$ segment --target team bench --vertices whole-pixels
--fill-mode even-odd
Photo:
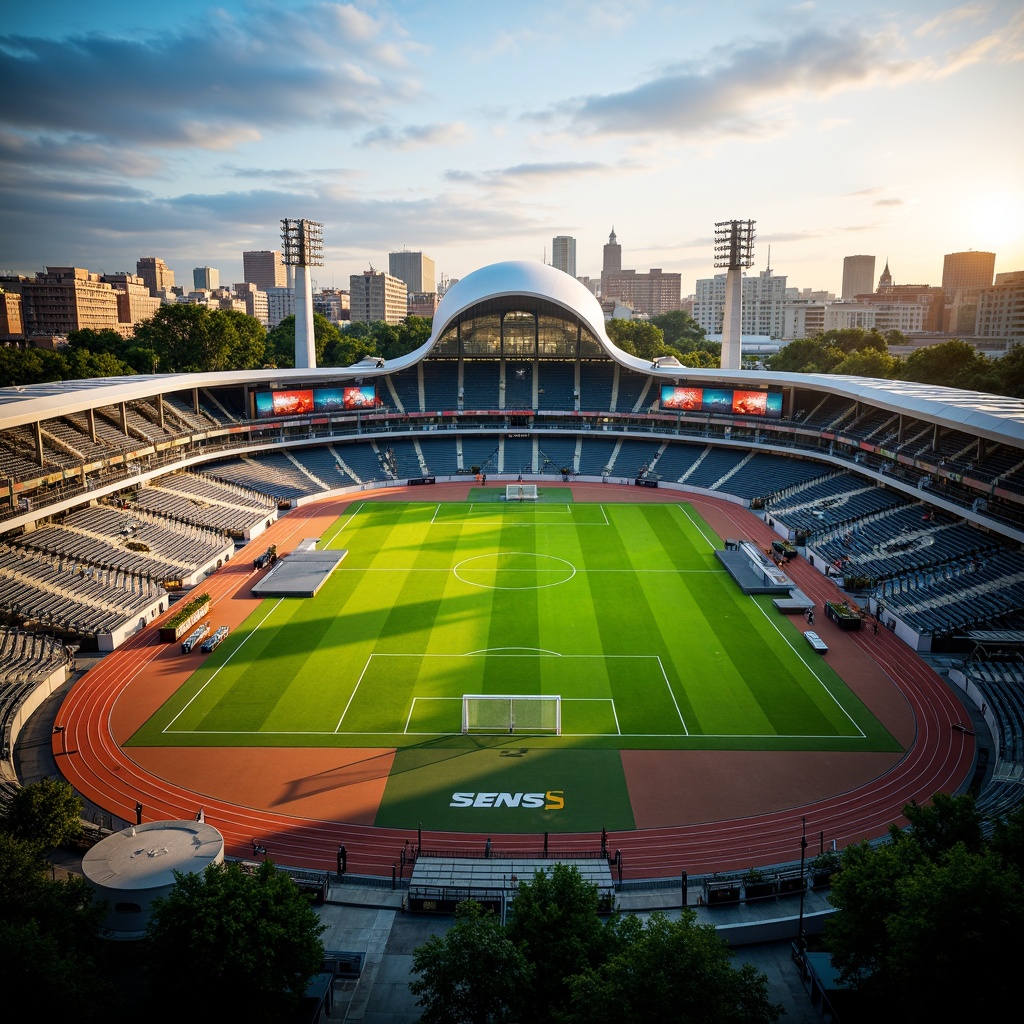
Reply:
[[[807,642],[811,645],[813,649],[819,652],[824,653],[828,651],[828,646],[820,637],[816,632],[807,631],[804,635]]]

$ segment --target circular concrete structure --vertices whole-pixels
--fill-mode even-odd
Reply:
[[[97,899],[108,902],[109,912],[102,925],[109,938],[120,940],[140,939],[144,936],[154,900],[168,895],[175,886],[175,872],[199,874],[210,864],[224,862],[225,840],[217,828],[197,820],[171,820],[150,822],[129,827],[104,839],[85,854],[83,860],[83,874],[95,891]]]

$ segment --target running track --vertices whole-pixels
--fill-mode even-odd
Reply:
[[[955,792],[972,772],[975,752],[974,736],[955,727],[965,718],[962,707],[937,674],[884,628],[876,637],[869,628],[842,636],[868,653],[897,684],[914,716],[914,737],[905,756],[886,774],[828,797],[769,813],[669,827],[608,834],[609,849],[622,851],[625,877],[642,878],[736,870],[799,860],[802,819],[806,819],[810,856],[817,852],[815,839],[820,831],[840,847],[884,834],[892,821],[902,822],[901,808],[912,799],[923,804],[937,791]],[[178,645],[159,642],[157,622],[105,657],[72,688],[58,713],[52,751],[65,778],[87,799],[127,822],[134,822],[136,801],[143,803],[145,820],[192,819],[199,805],[224,836],[228,857],[252,857],[252,840],[257,839],[276,863],[298,868],[333,870],[339,844],[346,845],[350,872],[387,876],[407,839],[416,844],[416,832],[296,817],[200,795],[144,770],[115,739],[114,720],[118,699],[134,686],[144,686],[159,660],[177,657]],[[667,500],[692,502],[720,534],[752,539],[765,548],[774,535],[760,519],[739,506],[704,496],[606,485],[576,485],[576,500]],[[306,536],[319,536],[323,527],[349,505],[370,496],[371,492],[301,507],[278,521],[253,545],[256,551],[273,542],[284,553]],[[216,603],[245,595],[256,575],[245,550],[202,585]],[[839,594],[833,584],[799,559],[786,567],[793,581],[819,606]],[[423,831],[424,849],[482,849],[483,837]],[[552,836],[551,846],[560,852],[593,851],[600,842],[593,833]],[[494,850],[502,852],[537,851],[538,836],[495,835]],[[391,499],[422,500],[422,493],[396,487],[374,495]],[[447,500],[465,500],[465,485],[442,486]]]

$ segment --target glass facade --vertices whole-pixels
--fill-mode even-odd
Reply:
[[[521,296],[508,296],[484,301],[461,313],[457,319],[446,328],[431,353],[436,356],[488,357],[518,359],[546,358],[573,359],[580,355],[602,357],[606,351],[575,314],[549,301]]]

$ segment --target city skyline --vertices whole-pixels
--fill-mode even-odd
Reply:
[[[889,264],[896,283],[940,284],[945,254],[984,249],[996,253],[995,273],[1024,269],[1024,150],[1014,98],[1024,91],[1024,12],[1007,0],[946,6],[911,0],[896,13],[879,3],[797,3],[781,8],[746,0],[709,9],[674,5],[526,1],[510,28],[500,6],[452,2],[439,19],[435,9],[409,2],[350,4],[232,0],[217,8],[196,0],[144,11],[58,1],[6,11],[0,59],[10,98],[0,116],[3,231],[0,270],[32,275],[46,266],[73,265],[108,273],[131,269],[141,257],[161,256],[182,283],[198,265],[218,268],[224,281],[242,280],[242,252],[277,248],[280,218],[303,217],[324,223],[324,262],[315,284],[335,288],[402,248],[430,253],[439,273],[455,279],[499,259],[541,259],[556,234],[577,238],[577,273],[598,278],[604,242],[615,227],[625,267],[681,273],[684,294],[713,273],[713,224],[732,217],[758,221],[753,274],[771,265],[796,286],[841,292],[844,256],[866,252]]]

